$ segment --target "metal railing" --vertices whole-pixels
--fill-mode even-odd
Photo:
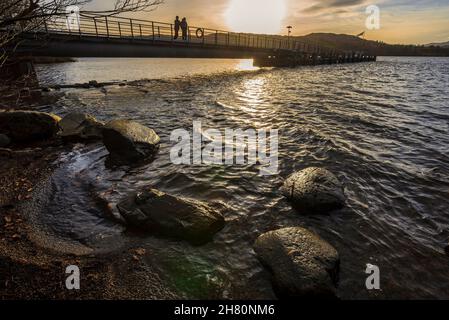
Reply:
[[[274,50],[285,50],[311,54],[328,55],[346,54],[346,52],[327,49],[308,43],[303,42],[284,36],[251,34],[249,33],[240,33],[189,26],[187,32],[187,36],[184,40],[180,29],[178,38],[176,38],[173,24],[112,16],[98,16],[85,13],[81,13],[75,23],[70,23],[69,19],[66,15],[62,15],[45,22],[44,29],[40,30],[49,33],[67,34],[71,35],[107,38],[115,39],[143,40],[157,42],[171,43],[175,45],[220,46],[247,49]]]

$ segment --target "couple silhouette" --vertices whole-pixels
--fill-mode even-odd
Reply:
[[[181,20],[179,20],[179,16],[176,16],[176,18],[174,24],[174,29],[175,33],[174,35],[174,39],[178,39],[179,37],[179,32],[181,28],[182,34],[182,38],[183,40],[187,40],[188,38],[188,26],[187,21],[185,17]]]

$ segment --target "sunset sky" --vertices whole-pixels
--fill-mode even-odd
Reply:
[[[356,34],[366,31],[366,39],[380,40],[390,43],[424,44],[432,42],[444,42],[449,41],[449,0],[380,0],[376,1],[368,0],[188,0],[165,0],[164,4],[159,6],[154,12],[139,14],[141,18],[164,22],[172,21],[175,15],[186,16],[190,25],[244,32],[277,33],[286,33],[286,25],[293,25],[293,35],[302,35],[314,32],[326,32]],[[372,31],[366,30],[365,24],[366,17],[365,10],[367,6],[373,4],[379,6],[381,13],[381,29]],[[115,0],[94,0],[89,9],[95,9],[114,6]]]

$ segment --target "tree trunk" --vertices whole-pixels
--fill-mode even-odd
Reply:
[[[2,98],[0,102],[0,109],[13,109],[22,107],[41,99],[41,92],[39,89],[39,84],[31,56],[15,56],[7,59],[0,68],[0,95]]]
[[[34,88],[38,86],[38,82],[32,58],[29,56],[23,56],[19,57],[12,57],[7,60],[0,69],[0,81],[3,85],[12,86],[16,86],[22,88],[26,87],[30,88]]]

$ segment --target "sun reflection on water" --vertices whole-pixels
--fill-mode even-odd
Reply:
[[[246,119],[248,122],[252,123],[252,125],[257,127],[261,123],[257,120],[261,114],[268,112],[266,104],[266,86],[267,82],[264,77],[259,77],[254,79],[250,79],[243,82],[239,92],[237,92],[240,102],[239,104],[240,110],[248,115],[254,115]],[[252,117],[255,116],[256,118]]]
[[[240,62],[236,65],[236,70],[241,71],[252,71],[259,70],[259,67],[257,67],[253,66],[253,59],[245,59],[245,60],[238,61]]]

